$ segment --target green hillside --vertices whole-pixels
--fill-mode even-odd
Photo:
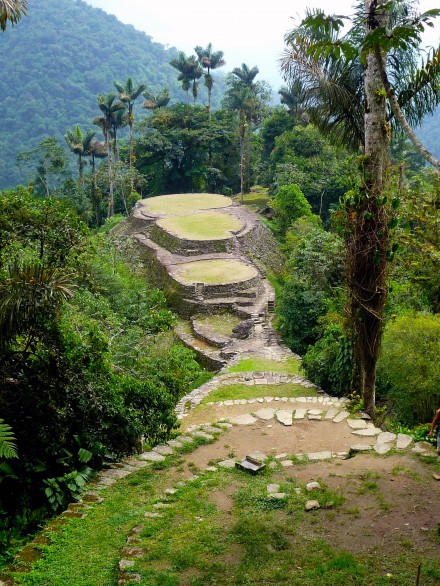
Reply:
[[[29,0],[27,16],[0,35],[0,90],[1,102],[0,133],[0,188],[23,182],[23,175],[15,164],[18,152],[34,148],[44,137],[55,136],[62,139],[67,129],[77,124],[90,127],[92,117],[98,113],[96,95],[114,91],[113,81],[124,81],[131,75],[137,83],[146,83],[149,91],[156,92],[169,85],[173,98],[185,99],[177,81],[176,71],[169,65],[169,60],[178,53],[175,48],[167,49],[130,25],[123,24],[114,17],[79,0]],[[202,88],[200,83],[201,104],[205,102]]]

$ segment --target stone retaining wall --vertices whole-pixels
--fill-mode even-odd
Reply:
[[[165,230],[156,223],[151,227],[150,234],[150,238],[159,245],[172,253],[184,256],[190,256],[215,253],[230,252],[233,246],[233,236],[222,239],[210,240],[191,240],[176,236]]]

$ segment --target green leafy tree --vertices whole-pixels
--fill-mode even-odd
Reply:
[[[211,71],[219,68],[225,65],[224,55],[224,51],[212,51],[212,43],[209,43],[206,48],[197,45],[194,49],[197,55],[200,64],[202,68],[207,70],[204,76],[204,84],[208,90],[208,112],[211,116],[211,97],[214,80],[211,74]]]
[[[312,120],[321,130],[341,143],[356,149],[362,148],[363,155],[360,159],[362,183],[358,190],[347,198],[345,206],[348,262],[349,313],[355,341],[355,357],[359,387],[363,396],[365,409],[370,413],[374,412],[376,369],[382,335],[384,307],[388,291],[388,262],[393,253],[389,230],[394,223],[392,210],[384,194],[389,158],[390,119],[388,107],[411,138],[396,108],[397,95],[401,96],[403,109],[413,124],[419,122],[427,112],[432,112],[440,99],[436,83],[439,67],[435,51],[423,66],[424,73],[415,72],[416,51],[420,43],[420,34],[439,11],[431,11],[422,15],[413,15],[403,3],[394,2],[388,3],[366,0],[365,5],[360,6],[351,30],[342,37],[343,20],[338,17],[327,17],[320,10],[308,15],[299,26],[286,37],[287,47],[282,64],[284,72],[291,82],[300,80],[304,93],[304,103]],[[395,89],[386,83],[390,74],[395,81]]]
[[[277,192],[273,200],[273,207],[275,211],[277,227],[282,237],[284,237],[286,232],[293,222],[303,216],[311,216],[312,213],[310,205],[297,185],[283,185]]]
[[[36,195],[44,194],[47,198],[57,189],[66,175],[66,154],[64,150],[58,143],[57,138],[51,137],[40,142],[38,146],[28,151],[20,153],[17,158],[17,162],[20,168],[25,169],[28,174],[30,172],[35,174],[35,183],[34,188]]]

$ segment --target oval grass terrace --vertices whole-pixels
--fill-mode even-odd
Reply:
[[[193,240],[220,240],[230,238],[231,234],[237,232],[243,228],[243,222],[237,218],[229,214],[207,211],[187,214],[166,216],[157,221],[157,225],[164,230],[178,237]]]
[[[145,209],[149,214],[159,216],[185,214],[202,210],[225,208],[232,205],[231,199],[225,196],[214,194],[173,194],[154,197],[142,200],[138,202],[141,208]]]
[[[216,285],[238,283],[249,281],[257,277],[258,273],[257,269],[239,260],[233,259],[212,259],[210,260],[201,260],[184,263],[175,266],[173,272],[173,277],[178,281],[185,285],[200,283],[204,283],[208,285]]]

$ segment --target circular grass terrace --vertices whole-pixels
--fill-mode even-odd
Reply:
[[[238,260],[220,259],[194,261],[177,265],[173,273],[174,278],[183,284],[187,285],[197,283],[203,283],[211,285],[230,284],[249,280],[258,276],[258,271],[253,267]]]
[[[228,197],[216,194],[204,194],[175,194],[159,196],[141,200],[140,205],[150,213],[161,216],[166,215],[176,215],[194,212],[199,210],[225,208],[232,205],[232,200]]]
[[[179,238],[183,238],[189,240],[221,240],[229,238],[232,232],[238,232],[243,226],[242,221],[229,214],[206,211],[191,214],[172,216],[167,216],[157,221],[157,225],[164,230],[174,235]]]

